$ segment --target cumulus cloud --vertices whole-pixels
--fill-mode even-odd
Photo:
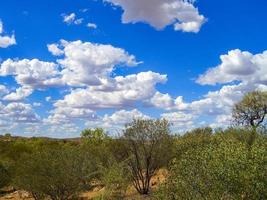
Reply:
[[[15,45],[16,43],[15,35],[13,33],[11,36],[3,35],[4,30],[3,25],[3,23],[1,19],[0,20],[0,48],[6,48],[12,45]]]
[[[131,110],[127,110],[121,109],[123,110],[119,110],[110,115],[106,114],[102,117],[99,117],[94,120],[87,121],[85,125],[87,126],[85,127],[93,128],[102,127],[113,133],[119,132],[125,125],[126,124],[131,122],[132,120],[137,119],[151,119],[151,117],[147,115],[143,114],[143,113],[136,109]]]
[[[116,67],[121,67],[125,66],[130,67],[135,66],[139,64],[133,55],[129,55],[124,49],[114,47],[110,45],[104,45],[78,41],[70,42],[62,40],[59,44],[52,44],[48,45],[48,49],[53,55],[58,56],[62,55],[64,57],[57,60],[57,63],[41,61],[37,59],[28,60],[30,59],[14,60],[8,59],[0,64],[0,76],[14,76],[17,83],[25,88],[37,89],[39,90],[51,87],[62,86],[67,85],[76,87],[104,85],[109,81],[111,74]],[[22,92],[22,89],[18,90]]]
[[[19,103],[17,102],[13,102],[6,105],[0,104],[1,109],[0,118],[6,119],[7,118],[8,118],[10,122],[17,123],[36,123],[40,122],[40,117],[35,113],[30,104]]]
[[[149,24],[155,28],[159,30],[163,29],[169,25],[173,25],[175,31],[192,32],[198,33],[201,27],[206,21],[205,17],[199,13],[198,9],[193,5],[194,1],[184,0],[136,0],[132,1],[118,0],[105,0],[103,1],[108,2],[115,6],[119,6],[123,9],[122,22],[125,23],[131,23],[144,22]]]
[[[112,45],[94,44],[94,43],[78,41],[70,42],[63,40],[61,40],[60,44],[57,45],[58,52],[64,53],[64,58],[57,61],[63,69],[61,72],[62,77],[62,81],[68,85],[73,86],[97,85],[101,85],[110,74],[116,67],[126,66],[128,67],[135,66],[139,64],[133,55],[129,55],[124,49],[113,47]],[[57,54],[54,50],[53,54]]]
[[[101,109],[106,108],[121,108],[134,107],[139,102],[143,102],[149,99],[154,95],[156,91],[155,86],[159,83],[164,83],[167,79],[166,75],[163,75],[149,71],[147,72],[142,72],[138,74],[131,75],[125,76],[127,77],[118,76],[109,82],[107,87],[103,86],[99,87],[91,87],[83,89],[78,89],[72,90],[70,94],[66,95],[63,100],[58,100],[55,104],[56,107],[64,107],[87,108],[93,110]]]
[[[179,111],[177,112],[173,112],[165,113],[161,114],[161,118],[168,120],[172,125],[172,128],[176,130],[181,132],[185,131],[194,127],[194,120],[195,116],[193,114],[181,112]]]
[[[254,55],[249,52],[237,49],[235,50],[229,51],[227,55],[220,56],[221,64],[216,67],[210,69],[204,74],[200,76],[197,80],[197,82],[203,85],[213,85],[217,83],[227,83],[235,81],[239,81],[255,83],[257,82],[267,84],[267,70],[266,66],[267,62],[267,50],[262,53]]]
[[[3,97],[3,100],[10,101],[19,101],[23,100],[27,97],[32,94],[33,90],[32,88],[26,87],[19,87],[21,88],[17,88],[16,91],[6,95],[6,96]]]
[[[62,107],[57,107],[57,108],[51,111],[50,114],[47,119],[44,119],[44,122],[48,124],[53,124],[53,125],[57,124],[57,125],[61,124],[65,124],[72,123],[76,120],[92,120],[96,118],[96,116],[95,112],[89,109],[84,108]]]
[[[173,109],[175,105],[174,102],[173,98],[168,94],[163,94],[157,91],[151,99],[149,100],[148,105],[154,106],[155,107],[164,109],[168,110]]]
[[[230,124],[232,108],[236,102],[240,101],[245,93],[255,90],[262,90],[267,91],[267,52],[265,51],[262,53],[254,55],[249,52],[237,49],[228,52],[228,54],[220,56],[221,64],[208,70],[205,74],[199,76],[197,83],[204,85],[224,84],[219,90],[211,91],[198,100],[193,101],[188,103],[183,101],[181,97],[175,101],[176,109],[189,111],[194,115],[198,117],[212,117],[213,123],[209,124],[213,127],[224,127]]]

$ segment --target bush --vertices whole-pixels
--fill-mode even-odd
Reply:
[[[107,168],[102,168],[101,173],[102,174],[101,181],[104,185],[105,187],[105,191],[102,198],[105,199],[111,200],[115,200],[124,199],[124,196],[128,187],[129,183],[130,182],[127,168],[124,163],[118,163],[114,162]]]
[[[9,181],[10,181],[10,177],[7,169],[0,163],[0,189],[8,185]]]
[[[160,189],[157,195],[157,199],[165,200],[200,199],[249,199],[267,199],[267,153],[266,142],[258,141],[252,147],[251,151],[247,148],[246,144],[231,138],[227,135],[223,136],[219,135],[217,136],[213,136],[217,142],[195,148],[190,149],[183,154],[180,159],[175,159],[170,170],[170,175],[167,181]]]
[[[50,197],[53,200],[61,200],[74,199],[77,197],[78,193],[90,187],[90,182],[93,177],[92,168],[90,161],[92,160],[90,156],[76,148],[58,148],[54,149],[46,149],[23,156],[20,160],[20,163],[17,169],[15,181],[16,186],[31,193],[35,199],[41,199],[46,196]]]

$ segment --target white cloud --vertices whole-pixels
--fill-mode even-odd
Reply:
[[[150,104],[155,107],[160,108],[167,110],[173,109],[174,105],[174,102],[172,98],[169,94],[163,94],[157,91],[151,99],[150,99],[148,104]]]
[[[5,106],[1,104],[1,110],[0,117],[4,119],[8,118],[10,122],[17,123],[36,123],[40,122],[40,117],[35,113],[30,104],[26,104],[22,103],[13,102],[11,103],[10,103]]]
[[[106,114],[102,117],[95,118],[94,120],[90,120],[86,122],[85,126],[90,128],[94,128],[101,127],[114,134],[118,133],[124,128],[125,124],[132,122],[132,120],[137,119],[151,119],[151,117],[144,114],[138,110],[136,109],[132,109],[134,110],[119,110],[110,115]]]
[[[9,91],[5,85],[0,85],[0,96],[2,96],[8,93]]]
[[[32,88],[26,87],[19,87],[21,88],[17,88],[16,91],[6,95],[6,96],[3,97],[3,100],[10,101],[19,101],[23,100],[27,97],[32,94],[33,90]]]
[[[61,107],[57,107],[57,108],[51,111],[50,114],[47,119],[44,120],[45,123],[52,124],[65,124],[72,123],[76,120],[92,120],[96,118],[96,116],[95,112],[89,109],[83,108]]]
[[[111,115],[107,115],[107,114],[103,117],[102,121],[103,121],[105,127],[110,127],[110,128],[115,126],[118,127],[123,127],[126,123],[130,123],[132,120],[137,119],[150,119],[150,117],[142,113],[136,109],[134,109],[129,111],[125,110],[120,110],[116,112]]]
[[[130,66],[135,66],[139,64],[135,59],[134,55],[130,55],[123,49],[114,47],[110,45],[94,44],[95,43],[77,41],[70,42],[62,40],[58,47],[64,53],[64,58],[57,61],[64,68],[61,72],[63,82],[71,86],[100,85],[111,73],[117,66],[119,67],[124,65],[129,67]]]
[[[60,49],[58,44],[51,44],[47,45],[47,46],[50,53],[51,51],[52,55],[57,56],[63,55],[64,53],[64,51]]]
[[[243,52],[237,49],[231,51],[226,55],[222,55],[221,58],[222,63],[216,67],[210,69],[203,75],[198,78],[197,82],[203,85],[213,85],[217,83],[223,83],[222,87],[216,91],[211,91],[198,100],[193,101],[190,103],[186,103],[181,99],[175,104],[184,106],[176,108],[180,110],[185,110],[190,112],[197,117],[211,117],[213,122],[214,123],[209,124],[213,127],[224,127],[230,124],[231,120],[231,114],[234,104],[241,100],[245,93],[255,90],[262,90],[267,91],[267,51],[262,52],[264,53],[254,55],[246,51]]]
[[[12,45],[15,45],[16,43],[15,35],[13,34],[10,36],[8,36],[2,35],[4,31],[3,24],[2,20],[0,18],[0,48],[6,48]]]
[[[240,81],[254,83],[259,82],[257,83],[262,83],[267,84],[267,67],[266,69],[267,62],[267,51],[262,52],[264,53],[254,55],[249,52],[237,49],[235,50],[229,51],[227,55],[220,56],[221,60],[221,64],[216,67],[210,69],[203,75],[198,78],[197,82],[203,85],[212,85],[218,83],[228,83],[234,81]]]
[[[184,132],[185,131],[194,127],[194,120],[195,116],[194,115],[182,112],[168,112],[170,113],[165,113],[161,114],[161,118],[168,120],[172,125],[172,128],[176,131]]]
[[[194,1],[182,0],[136,0],[132,1],[118,0],[104,0],[105,2],[109,2],[116,6],[123,8],[122,23],[131,23],[144,22],[149,24],[159,30],[164,28],[169,25],[174,25],[174,30],[180,30],[184,32],[199,32],[201,27],[206,21],[205,17],[199,13],[198,9],[193,5]]]
[[[57,67],[59,67],[54,63],[48,62],[44,62],[37,59],[28,60],[28,59],[19,60],[19,61],[8,59],[1,64],[0,69],[0,76],[10,76],[8,75],[14,76],[17,83],[27,88],[37,89],[41,89],[56,85],[59,85],[60,80],[56,77],[59,75]]]
[[[68,15],[62,14],[63,20],[63,22],[69,25],[74,24],[78,25],[82,23],[83,22],[83,18],[79,18],[79,19],[76,18],[76,14],[75,13],[71,13]]]
[[[142,72],[138,74],[129,75],[124,77],[120,76],[115,77],[108,82],[104,85],[100,86],[93,86],[85,88],[80,88],[72,90],[70,94],[68,94],[61,100],[56,101],[54,104],[55,108],[50,114],[46,122],[57,124],[58,123],[68,123],[74,120],[80,119],[92,121],[95,126],[99,120],[96,116],[96,111],[104,109],[120,109],[131,108],[135,107],[139,104],[143,104],[153,97],[156,92],[155,86],[159,83],[164,83],[167,79],[166,75],[162,75],[150,71],[148,72]],[[103,121],[104,119],[106,125],[109,118],[105,116],[101,122],[104,123]],[[114,115],[111,119],[115,120],[118,115]],[[138,113],[134,110],[133,114],[128,116],[132,118],[132,115]],[[116,113],[121,115],[127,111]],[[125,121],[120,120],[122,124]],[[141,115],[136,115],[137,117]]]
[[[72,13],[68,15],[62,15],[63,17],[63,21],[68,24],[69,24],[73,23],[76,17],[76,14],[74,13]]]
[[[97,29],[97,25],[94,23],[88,23],[87,26],[88,28],[93,29]]]
[[[142,72],[138,74],[131,75],[125,76],[127,77],[118,76],[108,82],[107,85],[92,87],[84,89],[78,89],[72,90],[70,94],[66,95],[63,100],[60,100],[55,103],[55,107],[66,107],[83,108],[87,108],[93,110],[101,109],[106,108],[123,108],[134,107],[139,102],[144,102],[151,98],[156,93],[155,87],[157,83],[164,83],[167,79],[166,75],[162,75],[150,71],[148,72]]]

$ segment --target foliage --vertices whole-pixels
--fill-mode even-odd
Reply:
[[[169,177],[167,181],[160,189],[157,194],[157,199],[164,200],[203,199],[248,199],[267,199],[267,148],[266,138],[259,138],[252,147],[251,152],[246,148],[246,144],[234,138],[230,135],[226,133],[225,135],[218,134],[211,136],[211,142],[204,146],[194,147],[189,149],[182,155],[180,159],[174,159],[170,169]]]
[[[0,189],[4,187],[5,186],[7,186],[10,180],[10,176],[8,172],[8,171],[0,161]]]
[[[81,137],[86,138],[93,140],[97,142],[98,141],[100,141],[108,137],[107,135],[102,128],[97,128],[95,129],[86,129],[82,131],[81,136]]]
[[[247,93],[240,102],[235,105],[233,109],[233,113],[232,115],[234,120],[236,124],[240,125],[251,126],[251,127],[256,128],[261,125],[264,121],[265,117],[267,113],[267,92],[253,91],[254,92]]]
[[[86,152],[82,152],[76,148],[65,148],[60,148],[50,149],[43,149],[39,151],[24,156],[20,159],[20,163],[17,168],[15,181],[15,185],[19,188],[30,192],[37,199],[41,199],[45,196],[49,196],[53,200],[58,200],[75,199],[78,193],[83,190],[90,186],[90,181],[93,177],[92,167],[90,162],[92,159]]]
[[[105,187],[105,191],[102,197],[103,199],[107,199],[112,200],[112,199],[116,200],[123,199],[130,182],[129,175],[125,163],[120,163],[114,162],[107,168],[102,168],[101,173],[102,175],[101,180]]]
[[[172,155],[171,153],[172,149],[172,141],[170,136],[169,123],[165,120],[134,120],[133,122],[127,125],[123,137],[124,150],[128,157],[128,165],[131,171],[131,176],[135,189],[141,194],[148,194],[150,187],[150,182],[152,177],[160,167],[167,165]]]

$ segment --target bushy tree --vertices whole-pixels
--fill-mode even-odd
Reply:
[[[169,129],[170,125],[168,121],[164,120],[134,120],[133,122],[127,125],[123,135],[122,140],[124,148],[124,152],[126,153],[128,158],[127,162],[129,167],[131,171],[131,176],[135,189],[141,194],[148,194],[150,189],[150,183],[151,179],[160,168],[167,165],[172,155],[172,142]]]

